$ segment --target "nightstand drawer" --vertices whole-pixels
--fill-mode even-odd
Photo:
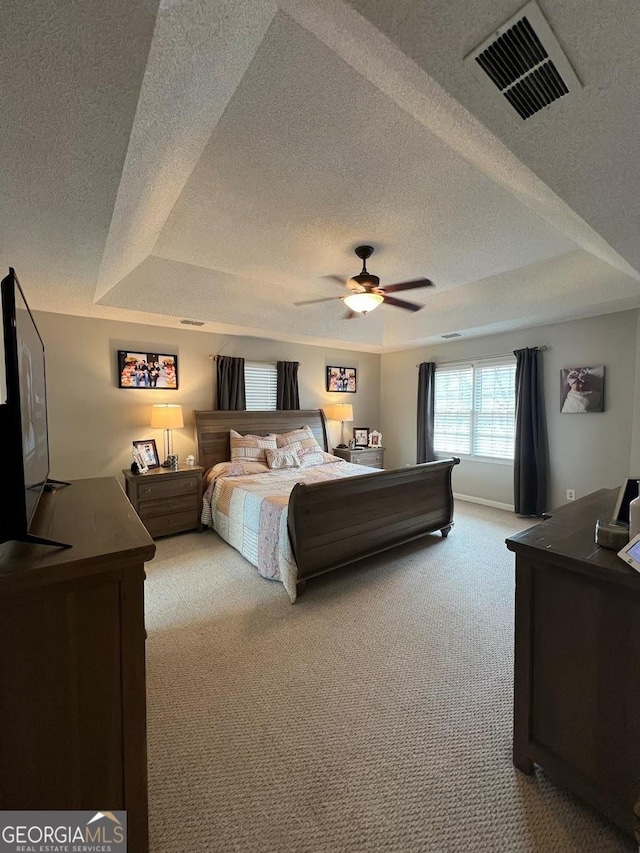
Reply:
[[[153,500],[140,500],[138,508],[138,513],[141,519],[145,519],[174,513],[189,510],[198,509],[198,497],[195,491],[191,494],[174,497],[161,498]]]
[[[199,509],[191,509],[191,510],[167,514],[161,516],[144,519],[144,525],[152,537],[161,536],[197,528],[199,524]]]
[[[351,463],[374,468],[383,469],[384,465],[384,447],[377,447],[358,450],[349,448],[334,448],[333,454]]]
[[[353,453],[351,461],[356,464],[361,464],[370,467],[382,467],[383,455],[381,452],[373,452],[363,451],[359,454]]]
[[[179,477],[149,482],[139,483],[138,488],[138,500],[158,499],[162,498],[175,497],[186,494],[197,494],[198,486],[198,476],[190,477]]]

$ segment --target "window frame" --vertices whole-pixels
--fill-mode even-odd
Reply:
[[[470,426],[471,453],[465,453],[458,451],[435,451],[436,458],[441,459],[450,458],[452,454],[465,460],[483,462],[500,465],[514,466],[515,446],[514,448],[514,456],[505,457],[488,456],[473,452],[476,444],[476,425],[477,421],[476,394],[476,368],[492,366],[498,367],[503,366],[509,366],[516,367],[516,357],[502,356],[494,357],[480,358],[437,365],[435,371],[455,371],[470,367],[472,371]],[[436,397],[434,388],[434,421],[436,412]],[[515,393],[514,395],[514,442],[515,440]],[[434,424],[434,444],[435,442],[435,422]]]

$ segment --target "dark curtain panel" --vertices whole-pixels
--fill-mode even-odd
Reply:
[[[514,499],[515,513],[522,515],[539,516],[546,510],[547,488],[548,449],[543,386],[542,353],[536,348],[526,348],[514,352],[517,361],[516,374],[515,439],[514,474]]]
[[[298,382],[298,372],[299,362],[293,362],[277,361],[277,410],[300,410]]]
[[[217,378],[216,391],[216,409],[221,410],[246,410],[245,387],[245,374],[244,369],[245,359],[218,355],[216,359],[216,374]]]
[[[417,425],[417,463],[422,463],[432,461],[436,458],[434,450],[434,414],[435,392],[435,373],[436,365],[432,362],[424,362],[419,365],[418,386]]]

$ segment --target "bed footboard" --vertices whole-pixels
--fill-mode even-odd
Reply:
[[[296,484],[290,496],[288,514],[288,527],[293,551],[298,567],[298,582],[439,530],[446,536],[453,522],[453,498],[451,480],[453,466],[459,463],[459,459],[452,458],[401,469],[387,470],[316,484]]]

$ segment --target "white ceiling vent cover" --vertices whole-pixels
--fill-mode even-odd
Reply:
[[[580,82],[537,4],[530,1],[519,13],[508,21],[495,33],[467,56],[464,61],[477,78],[495,94],[499,91],[501,104],[510,105],[524,121],[573,90],[581,88]]]

